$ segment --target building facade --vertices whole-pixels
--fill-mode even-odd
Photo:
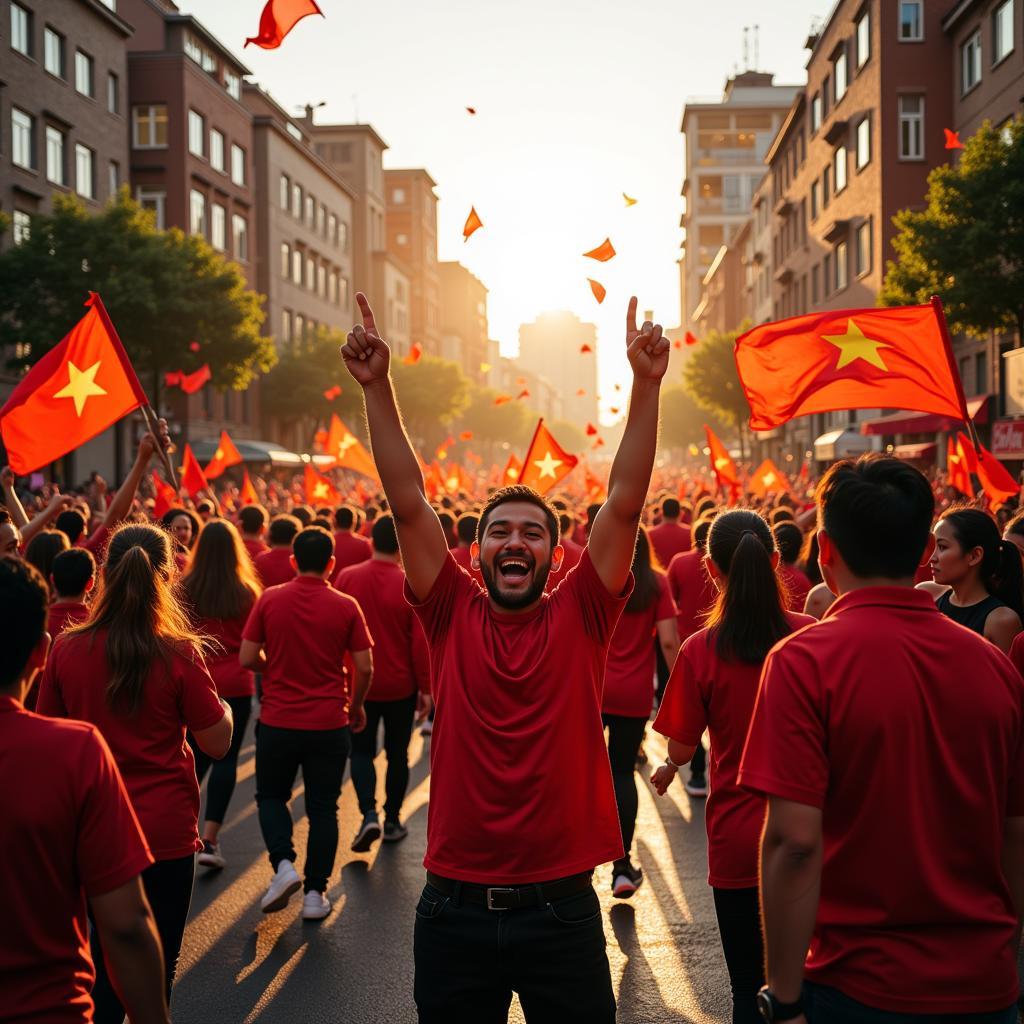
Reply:
[[[397,257],[386,250],[378,250],[372,254],[372,291],[371,296],[376,320],[393,353],[400,358],[407,356],[412,348],[411,319],[411,274],[408,267]]]
[[[441,262],[439,266],[442,345],[454,338],[458,339],[459,354],[456,360],[469,380],[478,381],[484,376],[481,366],[488,364],[488,349],[487,288],[478,278],[458,262]]]
[[[597,333],[595,325],[583,322],[570,311],[557,311],[541,314],[533,323],[521,325],[519,332],[519,366],[548,381],[561,399],[561,416],[583,427],[588,423],[597,423],[598,412]],[[591,350],[588,354],[581,351],[583,345],[589,346]]]

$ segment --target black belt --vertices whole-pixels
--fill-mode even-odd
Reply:
[[[470,883],[462,883],[427,872],[427,883],[447,896],[455,896],[457,889],[459,902],[486,906],[490,910],[510,910],[544,906],[554,901],[586,891],[592,885],[592,872],[586,872],[549,882],[509,887],[505,886],[487,886]]]

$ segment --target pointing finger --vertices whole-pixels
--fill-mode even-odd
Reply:
[[[363,321],[363,326],[368,330],[376,332],[374,314],[366,296],[361,292],[357,292],[356,296],[356,300],[359,306]]]
[[[634,333],[637,331],[636,318],[636,313],[638,301],[636,296],[632,296],[629,301],[627,312],[626,321],[627,331]]]

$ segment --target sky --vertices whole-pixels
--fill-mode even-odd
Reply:
[[[303,104],[325,102],[317,121],[371,123],[389,145],[384,167],[425,167],[438,184],[439,259],[460,261],[487,285],[490,332],[508,356],[518,351],[518,327],[548,309],[568,309],[598,327],[599,385],[603,396],[630,379],[624,352],[624,313],[631,293],[666,327],[679,324],[679,259],[683,141],[679,130],[683,106],[689,97],[719,97],[727,76],[754,64],[753,48],[744,63],[743,27],[759,24],[759,69],[775,72],[777,84],[801,84],[805,81],[803,44],[813,20],[826,18],[834,0],[720,0],[715,4],[693,0],[443,0],[318,0],[325,17],[302,20],[276,52],[243,47],[245,37],[255,35],[264,0],[177,0],[247,64],[256,80],[286,108],[297,113]],[[619,255],[606,264],[582,257],[609,236]],[[461,231],[472,205],[485,225],[465,243]],[[608,289],[603,305],[597,304],[587,283],[588,276]],[[639,201],[627,209],[622,192]]]

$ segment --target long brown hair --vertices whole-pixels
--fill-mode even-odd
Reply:
[[[641,526],[638,530],[631,569],[634,577],[634,588],[623,611],[633,613],[645,611],[657,599],[659,592],[659,577],[664,576],[655,554],[652,552],[646,529]]]
[[[84,624],[68,631],[73,634],[94,634],[101,629],[106,631],[105,653],[109,669],[106,697],[111,708],[132,714],[140,705],[146,680],[156,659],[160,658],[169,664],[172,654],[192,650],[202,655],[208,648],[207,640],[192,630],[187,615],[175,597],[170,584],[174,566],[169,535],[150,525],[124,525],[113,534],[109,543],[99,593],[89,618]]]
[[[202,618],[230,620],[239,618],[249,611],[262,590],[238,531],[231,522],[221,519],[211,519],[202,529],[192,555],[188,570],[179,583],[181,593],[195,615]]]

